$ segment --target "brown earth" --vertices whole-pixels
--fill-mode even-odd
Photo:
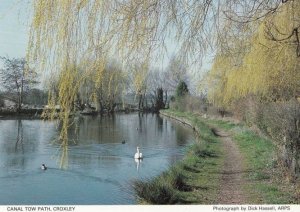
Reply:
[[[235,142],[231,139],[230,135],[225,132],[220,130],[212,129],[213,133],[220,137],[222,141],[223,146],[224,150],[224,164],[222,172],[220,187],[220,192],[217,201],[218,204],[247,204],[247,195],[243,191],[243,187],[247,182],[243,176],[246,171],[243,165],[243,158]]]

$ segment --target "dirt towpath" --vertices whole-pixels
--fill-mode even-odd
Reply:
[[[221,181],[220,186],[221,184],[220,192],[217,201],[218,204],[247,204],[247,197],[243,190],[242,186],[247,183],[243,176],[246,171],[243,166],[243,158],[236,144],[232,139],[229,134],[219,129],[212,129],[213,133],[218,136],[219,136],[222,141],[222,143],[224,150],[224,164],[222,172]]]

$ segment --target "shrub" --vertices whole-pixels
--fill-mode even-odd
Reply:
[[[180,98],[177,98],[173,101],[170,104],[170,108],[173,109],[181,111],[201,113],[206,113],[207,111],[208,103],[207,105],[206,99],[200,97],[188,95],[186,95]]]
[[[177,88],[176,89],[176,97],[179,98],[184,96],[188,94],[189,92],[189,90],[186,83],[184,81],[180,81],[178,84]]]
[[[288,171],[289,175],[296,177],[300,174],[300,159],[299,161],[300,153],[300,102],[296,99],[292,99],[288,101],[268,102],[262,102],[252,96],[247,98],[242,99],[236,102],[234,109],[235,115],[245,121],[249,125],[255,125],[275,142],[277,149],[277,159],[279,164]]]

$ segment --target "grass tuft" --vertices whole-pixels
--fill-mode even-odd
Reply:
[[[133,184],[137,197],[141,200],[151,204],[173,204],[177,203],[176,192],[171,185],[167,182],[157,178],[158,179],[152,180],[151,179],[144,181],[135,181]]]

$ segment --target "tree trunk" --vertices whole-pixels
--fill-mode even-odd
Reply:
[[[142,106],[142,101],[143,95],[141,94],[139,94],[139,98],[138,109],[140,110]]]

